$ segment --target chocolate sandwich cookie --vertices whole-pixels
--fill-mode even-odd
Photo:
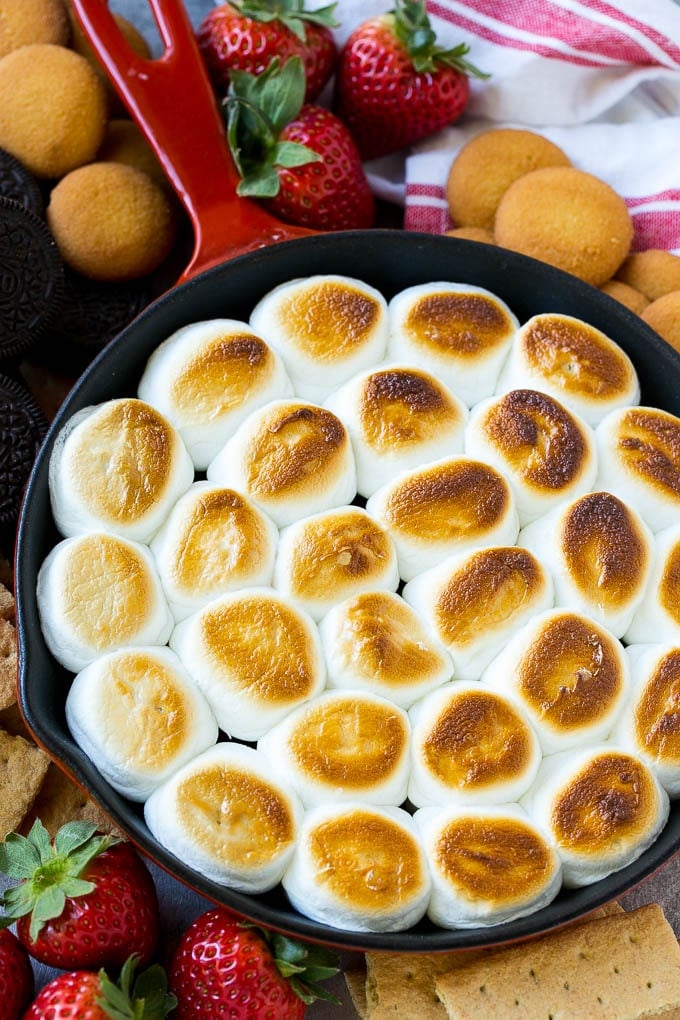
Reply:
[[[31,212],[38,216],[44,216],[44,204],[42,192],[38,181],[18,159],[6,150],[0,148],[0,197],[7,198],[18,202]]]
[[[26,352],[53,323],[62,303],[63,291],[63,266],[57,246],[45,222],[18,202],[7,198],[0,198],[0,362],[17,359]]]
[[[6,375],[0,375],[0,528],[4,530],[16,520],[23,491],[39,448],[47,430],[47,423],[42,413],[26,388],[18,381]]]

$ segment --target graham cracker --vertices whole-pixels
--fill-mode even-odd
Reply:
[[[364,966],[355,966],[350,968],[346,968],[343,974],[351,1000],[356,1012],[361,1020],[368,1020],[368,1007],[366,989],[366,971]]]
[[[16,702],[17,694],[17,640],[15,626],[15,604],[13,594],[0,582],[0,710],[8,708]]]
[[[28,812],[43,782],[48,766],[49,759],[39,748],[20,736],[14,736],[0,729],[0,839],[4,839],[8,833],[18,828]]]
[[[560,930],[540,939],[494,951],[493,956],[476,960],[436,978],[435,986],[450,1020],[516,1020],[646,1020],[653,1017],[675,1020],[680,1016],[680,946],[659,904],[651,904],[632,911],[597,918]]]
[[[122,836],[121,832],[99,806],[55,764],[50,764],[42,784],[20,828],[23,835],[27,834],[36,818],[40,819],[52,838],[61,826],[67,822],[78,820],[90,822],[103,832]]]

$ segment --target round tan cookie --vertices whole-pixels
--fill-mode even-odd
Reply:
[[[42,178],[58,178],[94,158],[104,136],[107,117],[107,103],[105,91],[101,81],[85,58],[65,47],[51,44],[32,44],[14,50],[0,60],[0,145],[16,157],[36,176]]]
[[[114,118],[109,121],[104,140],[97,154],[97,161],[122,163],[133,167],[146,173],[157,184],[167,188],[168,181],[151,147],[135,122],[128,119]]]
[[[666,294],[647,305],[642,314],[642,319],[658,333],[668,343],[680,352],[680,289]]]
[[[496,243],[493,235],[490,230],[480,227],[464,227],[454,228],[446,231],[446,236],[455,237],[491,244]]]
[[[515,180],[531,171],[547,166],[570,166],[570,160],[560,148],[541,135],[527,130],[498,128],[481,133],[466,143],[455,157],[449,172],[446,191],[452,220],[460,227],[475,226],[492,230],[496,211],[503,195]]]
[[[632,222],[624,201],[608,184],[593,175],[572,167],[548,167],[531,172],[515,181],[502,198],[495,219],[494,232],[498,245],[520,252],[564,270],[597,287],[612,277],[629,252],[633,234]]]
[[[643,293],[631,286],[617,279],[611,279],[602,284],[600,288],[602,291],[621,303],[635,313],[639,315],[645,307],[649,304],[649,300]]]
[[[643,293],[651,302],[673,291],[680,290],[680,257],[662,249],[648,249],[648,250],[631,254],[623,263],[617,272],[616,278]]]
[[[65,176],[52,191],[47,212],[47,220],[65,262],[78,272],[94,279],[114,281],[137,278],[150,273],[169,255],[175,236],[175,216],[165,193],[143,172],[121,163],[109,162],[94,162],[80,168]]]
[[[111,115],[120,116],[126,116],[127,112],[122,101],[118,96],[105,71],[90,45],[73,11],[69,9],[69,15],[71,26],[71,48],[87,59],[105,86]],[[146,59],[152,56],[151,49],[147,41],[133,24],[121,15],[114,13],[114,18],[124,38],[134,53]]]
[[[0,7],[0,57],[22,46],[38,43],[53,44],[63,46],[67,45],[70,37],[70,26],[63,0],[2,0]]]

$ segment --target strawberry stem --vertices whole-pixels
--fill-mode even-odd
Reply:
[[[279,21],[304,43],[306,38],[306,23],[329,28],[337,28],[339,24],[335,19],[334,14],[337,3],[332,3],[316,10],[306,10],[304,4],[304,0],[231,0],[231,6],[239,10],[242,15],[256,21],[264,22]]]
[[[490,77],[464,58],[469,51],[469,46],[463,42],[452,48],[444,49],[437,44],[436,34],[431,25],[424,0],[396,0],[394,9],[391,13],[393,20],[395,34],[407,51],[417,73],[436,71],[438,66],[444,65],[459,71],[463,74],[485,80]]]

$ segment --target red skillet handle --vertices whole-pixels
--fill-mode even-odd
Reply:
[[[190,217],[196,239],[191,259],[180,280],[186,279],[207,268],[243,252],[289,238],[305,235],[311,231],[282,224],[254,201],[236,195],[238,176],[228,148],[223,121],[194,36],[193,28],[181,0],[149,0],[165,50],[158,59],[149,60],[141,57],[128,45],[105,0],[72,0],[72,6],[85,34],[117,90],[149,142]]]

